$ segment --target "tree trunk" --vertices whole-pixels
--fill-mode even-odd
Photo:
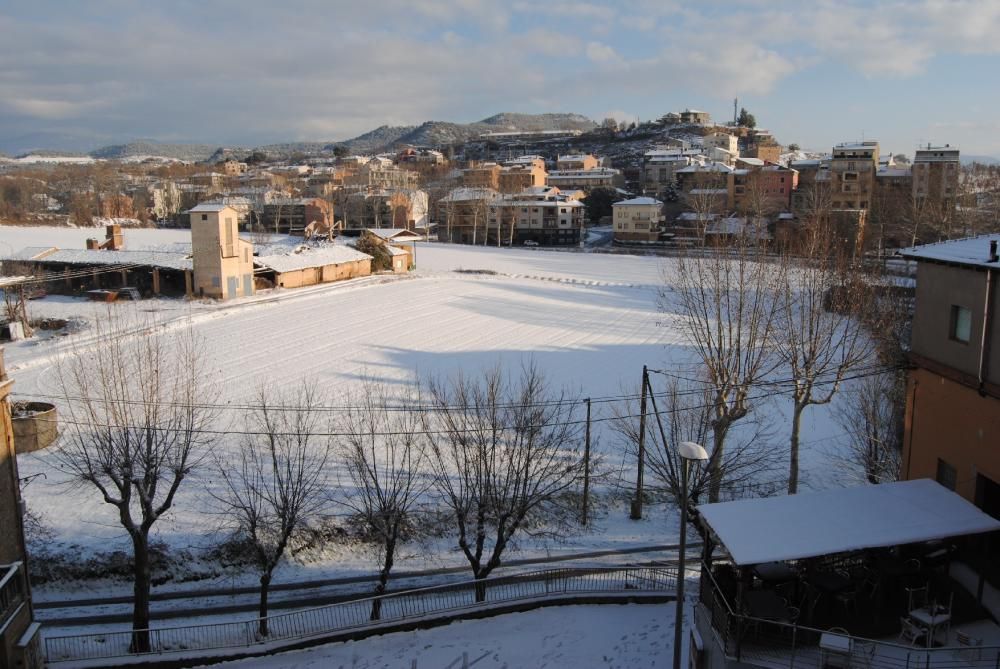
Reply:
[[[713,429],[713,449],[710,460],[708,464],[709,474],[709,503],[714,503],[719,501],[723,477],[724,473],[722,463],[725,441],[729,425],[727,420],[724,418],[717,421]]]
[[[485,602],[486,598],[486,586],[485,579],[487,575],[484,571],[475,576],[476,583],[475,588],[475,601],[478,603]]]
[[[788,487],[788,495],[797,494],[799,478],[800,425],[802,414],[807,405],[797,400],[796,400],[793,411],[791,435],[790,440],[790,457]]]
[[[381,619],[381,599],[377,598],[385,594],[391,570],[394,565],[394,556],[395,540],[390,540],[386,546],[386,551],[385,560],[382,569],[380,570],[378,583],[375,592],[376,598],[372,603],[372,609],[369,620],[376,621]]]
[[[267,637],[269,633],[268,624],[268,602],[269,586],[271,579],[271,574],[269,571],[261,575],[260,580],[259,607],[258,613],[259,617],[258,633],[262,637]]]
[[[149,559],[148,536],[140,532],[132,534],[134,557],[134,585],[132,626],[133,632],[130,651],[134,653],[146,653],[151,652],[150,637],[149,633],[151,572]]]

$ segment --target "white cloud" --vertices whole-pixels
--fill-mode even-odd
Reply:
[[[602,64],[618,64],[624,61],[613,48],[605,44],[595,41],[590,41],[586,47],[586,54],[589,60],[595,63]]]

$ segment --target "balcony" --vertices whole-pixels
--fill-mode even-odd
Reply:
[[[17,562],[8,565],[0,565],[0,628],[3,628],[25,600],[25,585],[23,569],[23,563]]]

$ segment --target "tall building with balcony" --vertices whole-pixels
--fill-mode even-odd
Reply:
[[[912,177],[912,194],[915,199],[940,205],[947,211],[954,209],[958,191],[960,167],[960,150],[947,145],[938,148],[929,145],[916,151],[911,169]]]

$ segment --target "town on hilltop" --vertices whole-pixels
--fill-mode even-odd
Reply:
[[[909,152],[864,137],[810,150],[768,131],[735,102],[726,121],[689,107],[648,121],[593,121],[577,114],[501,114],[477,122],[379,128],[353,140],[230,148],[142,143],[71,155],[48,151],[0,159],[0,435],[0,667],[231,666],[680,666],[700,668],[1000,667],[1000,257],[1000,167],[964,159],[956,145],[924,142]]]

